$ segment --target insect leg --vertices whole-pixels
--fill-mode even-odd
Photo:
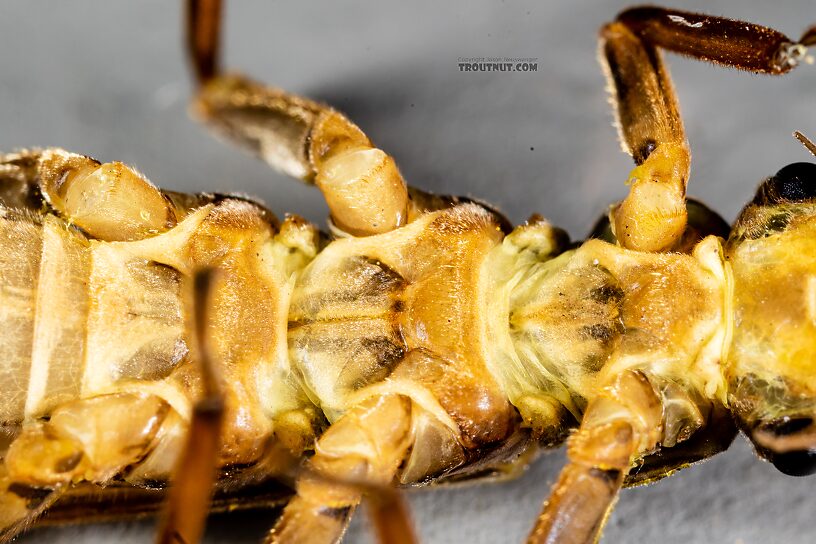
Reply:
[[[0,464],[0,543],[4,544],[9,542],[36,522],[37,518],[45,512],[61,495],[63,488],[46,488],[24,485],[17,482],[10,476],[4,464]]]
[[[805,54],[805,43],[812,41],[806,32],[803,43],[796,43],[775,30],[743,22],[660,8],[646,7],[624,11],[611,23],[601,28],[601,55],[616,106],[622,145],[633,157],[637,166],[629,176],[630,194],[612,213],[614,232],[620,244],[628,248],[649,251],[662,251],[675,248],[685,230],[687,218],[685,196],[690,164],[690,154],[670,77],[659,52],[661,48],[702,60],[757,73],[782,74],[792,69]]]
[[[220,70],[220,32],[222,12],[222,0],[189,0],[186,15],[186,29],[187,47],[197,83],[202,85],[219,74]]]
[[[101,484],[107,483],[144,459],[167,435],[167,426],[177,424],[178,418],[169,417],[172,411],[167,404],[156,396],[126,393],[117,393],[73,401],[54,409],[47,420],[39,420],[25,424],[19,435],[14,438],[4,456],[0,474],[0,543],[23,530],[51,505],[62,492],[77,482],[85,481]]]
[[[568,441],[568,464],[562,471],[528,540],[528,544],[551,542],[596,543],[632,463],[638,456],[654,448],[659,440],[663,409],[660,399],[644,374],[636,371],[626,371],[589,404],[579,429]]]
[[[673,247],[674,251],[690,254],[696,245],[704,238],[710,235],[717,236],[724,239],[728,238],[730,231],[730,225],[716,212],[700,201],[693,198],[686,198],[686,205],[688,218],[686,228],[681,238]],[[604,214],[597,221],[589,235],[590,238],[598,238],[613,244],[617,241],[608,215]]]
[[[385,544],[413,544],[417,541],[407,508],[401,493],[397,489],[383,486],[369,492],[367,503],[368,511],[373,523],[378,542]]]
[[[210,505],[220,444],[219,440],[224,412],[224,401],[223,396],[207,341],[208,315],[207,308],[214,281],[213,271],[207,270],[195,274],[193,312],[195,323],[194,334],[203,388],[202,398],[195,404],[184,450],[180,457],[175,471],[156,540],[163,544],[182,542],[191,544],[199,541],[203,532]]]
[[[211,0],[188,0],[188,41],[192,61],[200,86],[193,103],[194,112],[228,140],[249,151],[280,171],[318,186],[327,201],[334,225],[351,234],[366,235],[390,231],[406,222],[409,202],[407,188],[393,158],[375,146],[362,131],[342,114],[325,105],[253,82],[241,76],[220,74],[217,61],[220,25],[220,2]]]
[[[177,220],[175,207],[163,193],[137,172],[122,163],[100,163],[88,157],[57,149],[50,149],[42,152],[38,162],[41,194],[51,207],[57,211],[64,219],[81,228],[92,237],[105,241],[138,240],[165,231],[175,225]]]
[[[298,477],[297,494],[289,503],[267,538],[266,543],[307,543],[320,544],[336,542],[342,535],[354,510],[362,498],[363,490],[371,490],[390,485],[411,445],[411,401],[399,395],[386,395],[372,398],[352,409],[330,426],[317,442],[315,455],[308,461],[307,469]],[[401,516],[396,522],[387,522],[387,515],[400,515],[397,510],[385,508],[390,501],[379,496],[380,506],[373,509],[377,525],[384,528],[386,535],[393,531],[400,533],[404,542],[411,542],[411,536],[400,532],[410,526]]]

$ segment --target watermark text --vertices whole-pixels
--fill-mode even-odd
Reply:
[[[457,60],[458,67],[460,72],[537,72],[538,68],[538,57],[519,58],[513,57],[459,57]]]

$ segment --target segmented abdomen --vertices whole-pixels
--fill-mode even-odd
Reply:
[[[178,273],[170,268],[140,259],[128,259],[121,247],[92,241],[52,214],[36,215],[27,211],[3,208],[3,217],[0,221],[0,325],[4,330],[0,353],[0,387],[4,393],[0,402],[0,418],[5,425],[17,425],[24,419],[44,415],[58,405],[83,395],[103,393],[117,383],[133,379],[151,379],[167,373],[185,354]]]
[[[0,239],[3,249],[0,253],[0,326],[3,331],[3,340],[0,344],[0,388],[4,393],[0,402],[0,420],[6,425],[18,423],[23,417],[29,383],[30,365],[33,349],[33,341],[38,292],[37,288],[42,250],[42,227],[29,215],[4,209],[0,225]]]
[[[190,318],[191,279],[197,270],[212,268],[219,270],[208,308],[197,309],[207,313],[209,342],[224,386],[225,408],[221,458],[223,465],[250,464],[263,455],[272,433],[296,450],[313,443],[317,415],[289,363],[286,340],[286,315],[296,275],[317,252],[317,229],[293,215],[281,223],[261,205],[244,198],[160,192],[131,171],[131,180],[153,190],[172,218],[163,229],[117,233],[116,221],[126,225],[120,200],[109,203],[93,217],[107,220],[106,227],[93,235],[94,221],[81,228],[70,221],[66,212],[43,197],[43,152],[0,155],[0,326],[4,329],[0,352],[0,429],[17,436],[16,427],[33,428],[58,410],[79,410],[96,397],[119,397],[171,409],[164,434],[182,437],[193,406],[201,394],[198,365],[188,349],[186,326]],[[160,452],[162,468],[172,466],[177,446],[168,446]],[[136,213],[151,216],[135,196]],[[49,156],[78,158],[56,149]],[[115,429],[119,423],[109,417],[104,423]],[[125,412],[134,421],[138,415]]]

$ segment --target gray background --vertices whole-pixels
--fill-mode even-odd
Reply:
[[[517,222],[538,211],[581,238],[609,202],[623,197],[631,160],[619,151],[596,54],[596,30],[624,6],[625,2],[400,2],[231,2],[228,6],[227,63],[289,90],[322,99],[347,112],[379,145],[394,155],[410,183],[439,192],[477,196],[497,205]],[[317,191],[286,179],[240,153],[219,144],[186,119],[187,74],[180,46],[180,10],[177,2],[47,2],[39,0],[7,0],[0,4],[0,150],[29,146],[61,146],[105,160],[121,160],[137,166],[159,185],[178,190],[244,191],[262,197],[275,212],[294,211],[324,225],[325,209]],[[670,59],[694,156],[690,193],[704,199],[731,221],[763,176],[807,156],[789,134],[798,128],[816,138],[816,69],[806,66],[784,78],[752,76],[674,57]],[[741,437],[729,452],[649,488],[624,491],[603,542],[810,542],[816,529],[814,480],[788,478],[754,457]],[[542,456],[520,480],[508,483],[411,492],[410,498],[424,542],[522,542],[564,458],[559,452]],[[800,0],[785,3],[694,0],[677,5],[771,25],[795,37],[816,19],[816,3]],[[137,523],[33,532],[23,542],[148,542],[151,524]],[[256,542],[274,518],[261,515],[219,518],[210,525],[209,542]],[[458,56],[538,56],[538,73],[459,73]],[[346,542],[367,542],[363,516],[357,516]]]

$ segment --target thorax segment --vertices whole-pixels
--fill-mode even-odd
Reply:
[[[510,399],[529,423],[543,431],[564,409],[579,422],[586,405],[611,378],[630,367],[667,380],[673,381],[708,398],[724,399],[724,384],[720,365],[726,341],[726,277],[719,239],[710,236],[699,244],[691,255],[646,253],[626,250],[599,240],[590,240],[577,248],[558,254],[552,242],[552,228],[544,222],[517,228],[492,253],[486,265],[492,267],[487,292],[491,307],[487,334],[491,369],[501,380]]]
[[[487,319],[481,286],[484,259],[503,236],[494,216],[477,205],[464,205],[424,215],[408,225],[384,235],[336,240],[318,255],[298,281],[289,314],[289,344],[293,362],[302,371],[315,399],[332,421],[365,396],[385,392],[399,393],[414,400],[415,414],[427,413],[450,439],[451,433],[466,447],[495,442],[508,435],[513,414],[502,389],[485,365],[481,322]]]

